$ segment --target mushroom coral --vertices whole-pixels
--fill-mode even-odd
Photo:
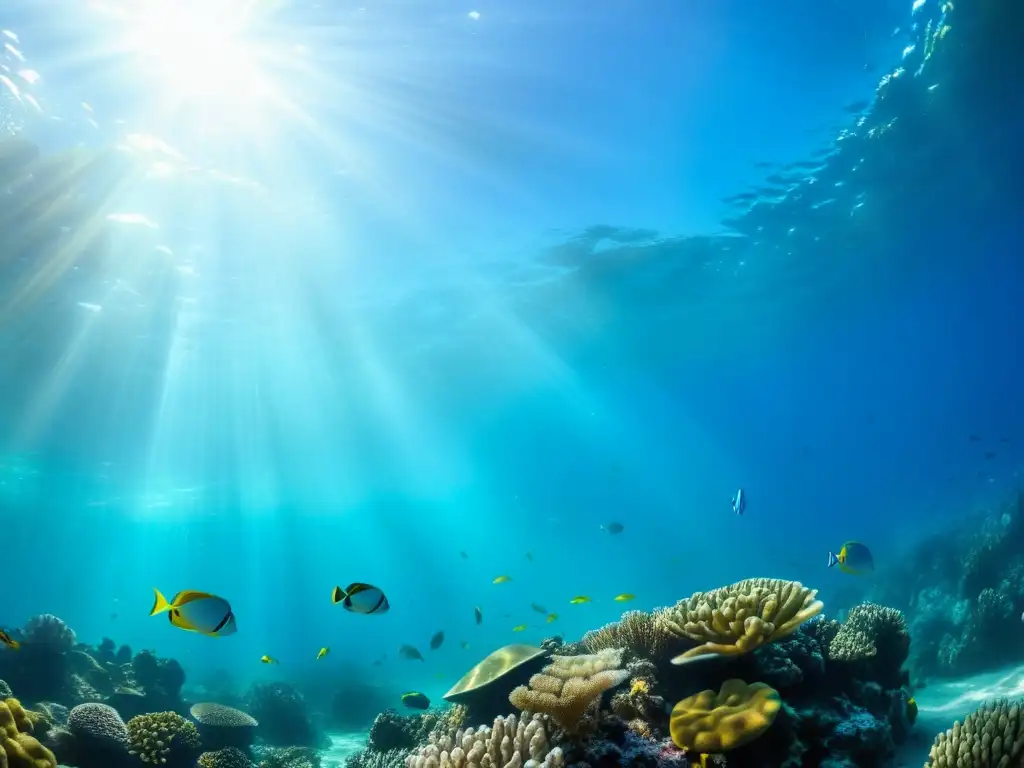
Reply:
[[[670,721],[670,732],[674,743],[683,750],[700,753],[722,753],[742,746],[761,736],[773,723],[781,706],[781,700],[777,691],[764,683],[747,684],[741,679],[729,679],[723,683],[719,692],[706,690],[678,702],[672,710]]]
[[[672,659],[672,664],[685,664],[710,654],[735,656],[747,653],[763,645],[790,635],[804,622],[816,615],[823,609],[823,603],[816,599],[817,591],[803,586],[800,582],[775,579],[758,578],[745,580],[705,593],[699,592],[658,613],[657,621],[669,633],[701,644]]]

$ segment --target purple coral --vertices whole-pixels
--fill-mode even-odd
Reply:
[[[31,617],[22,631],[25,644],[32,645],[56,654],[63,654],[73,649],[76,642],[75,632],[60,618],[52,614],[42,614]]]

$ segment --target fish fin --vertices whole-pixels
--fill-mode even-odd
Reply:
[[[170,609],[171,605],[157,588],[154,588],[155,597],[154,604],[149,615],[152,616]]]
[[[177,593],[171,601],[171,606],[180,607],[192,602],[205,599],[222,599],[210,593],[193,590],[184,590]]]
[[[335,586],[332,592],[332,603],[336,604],[343,601],[347,597],[347,593],[339,586]]]

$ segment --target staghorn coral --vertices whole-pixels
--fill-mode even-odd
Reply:
[[[53,753],[42,745],[32,734],[33,720],[14,698],[0,702],[0,762],[0,768],[56,768],[57,763]]]
[[[253,768],[253,764],[245,753],[235,747],[227,747],[216,750],[203,752],[197,760],[199,768]]]
[[[1021,701],[1000,700],[986,704],[966,717],[962,724],[958,721],[949,729],[935,738],[926,768],[981,768],[985,766],[1017,766],[1024,760],[1024,721]]]
[[[529,687],[519,686],[510,693],[509,700],[518,709],[547,714],[567,731],[575,731],[588,710],[599,702],[602,693],[621,684],[628,677],[628,672],[621,668],[622,649],[605,649],[596,654],[577,656],[551,656],[551,662],[540,673],[530,678]]]
[[[129,754],[137,755],[142,762],[160,764],[175,762],[177,757],[183,758],[200,748],[200,738],[196,725],[173,711],[139,715],[128,721],[127,728],[130,750]]]
[[[599,629],[587,632],[580,641],[589,653],[595,653],[608,648],[623,648],[631,655],[642,658],[657,659],[662,655],[673,636],[661,623],[657,622],[654,615],[642,611],[634,610],[623,613],[619,621],[607,624]]]
[[[535,714],[531,717],[526,714],[519,721],[514,714],[504,718],[496,718],[492,727],[471,728],[444,734],[431,734],[429,744],[406,758],[405,768],[541,768],[553,768],[563,765],[562,751],[557,748],[551,749],[543,716]]]
[[[684,664],[709,654],[728,655],[741,655],[791,634],[803,623],[820,612],[824,605],[816,599],[817,591],[805,587],[799,582],[775,579],[758,578],[745,580],[707,593],[699,592],[658,613],[655,620],[664,631],[702,644],[672,659],[673,664]]]
[[[853,661],[875,657],[878,653],[878,645],[893,640],[902,644],[909,638],[906,621],[901,611],[871,603],[864,603],[853,608],[829,644],[828,655],[830,659],[840,661]]]
[[[771,726],[781,707],[781,700],[776,690],[762,683],[746,684],[742,679],[725,680],[718,692],[706,690],[678,702],[673,709],[670,722],[670,729],[673,741],[680,749],[700,753],[723,753],[742,746],[758,738]]]

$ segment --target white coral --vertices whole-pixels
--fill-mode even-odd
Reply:
[[[492,727],[459,729],[453,734],[431,734],[430,743],[406,759],[406,768],[561,768],[564,764],[561,748],[551,749],[548,741],[544,718],[536,713],[531,717],[525,713],[519,721],[514,714],[496,718]]]

